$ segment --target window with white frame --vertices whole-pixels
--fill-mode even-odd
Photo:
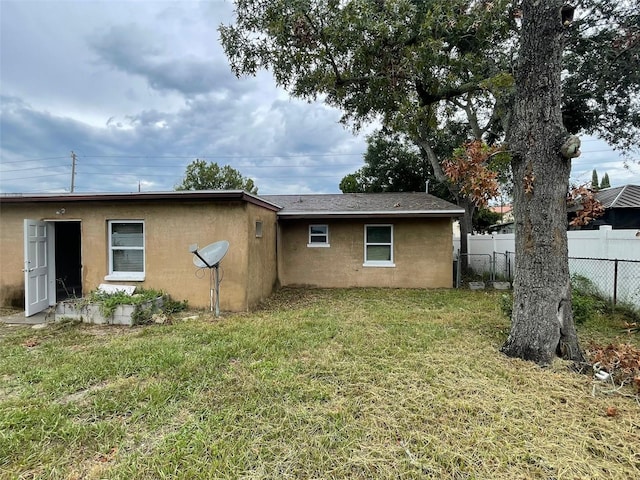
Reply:
[[[104,279],[111,280],[121,280],[140,281],[144,280],[145,274],[145,253],[144,222],[137,220],[113,220],[108,222],[109,244],[109,275]]]
[[[364,254],[364,266],[394,267],[393,248],[393,225],[365,225]]]
[[[328,225],[309,225],[308,247],[329,247],[329,232]]]

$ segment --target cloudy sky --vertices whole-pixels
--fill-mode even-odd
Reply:
[[[192,1],[0,0],[0,193],[67,192],[71,189],[71,150],[77,154],[75,192],[171,191],[180,182],[186,166],[196,158],[233,166],[244,175],[253,178],[262,194],[295,193],[336,193],[340,178],[362,166],[362,155],[365,150],[364,134],[356,136],[339,124],[339,112],[323,105],[290,99],[286,92],[276,87],[268,71],[254,78],[236,79],[232,74],[219,43],[218,24],[233,22],[233,2],[224,0]],[[586,137],[581,158],[574,160],[573,181],[589,181],[593,167],[602,175],[608,171],[613,186],[640,182],[640,165],[631,162],[626,169],[621,158],[604,143]]]

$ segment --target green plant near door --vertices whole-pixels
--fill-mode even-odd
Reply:
[[[170,296],[159,290],[137,288],[132,296],[123,291],[107,292],[99,289],[91,292],[82,298],[63,302],[70,307],[72,314],[87,318],[95,318],[91,311],[98,311],[104,320],[97,322],[135,324],[149,323],[153,315],[160,312],[170,314],[186,308],[187,302],[177,302],[171,299]],[[170,311],[166,311],[164,307],[165,302]],[[126,316],[123,320],[122,315]]]

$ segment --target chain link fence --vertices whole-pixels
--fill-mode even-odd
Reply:
[[[640,260],[628,260],[576,257],[569,257],[569,270],[573,280],[583,285],[587,282],[594,293],[600,297],[611,302],[613,306],[624,304],[636,310],[640,310]],[[513,283],[515,262],[515,252],[506,251],[489,254],[472,254],[458,255],[454,265],[455,284],[456,288],[473,286],[478,282],[498,282]]]
[[[587,281],[593,289],[595,294],[610,301],[613,306],[624,304],[628,305],[635,309],[640,310],[640,260],[627,260],[578,257],[569,257],[569,270],[574,281],[581,282]]]
[[[495,282],[508,283],[512,281],[512,258],[509,253],[493,252],[493,254],[458,254],[454,267],[455,283],[456,288],[473,284],[480,282]]]

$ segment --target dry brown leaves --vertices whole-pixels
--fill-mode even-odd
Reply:
[[[498,194],[499,185],[497,179],[497,173],[489,169],[488,160],[494,154],[502,150],[498,147],[488,146],[479,140],[464,143],[462,147],[456,150],[453,157],[444,161],[443,166],[444,172],[451,181],[460,187],[461,192],[467,195],[479,206],[486,206],[491,198],[495,198]]]
[[[572,189],[569,193],[568,198],[568,204],[573,205],[578,204],[580,208],[576,212],[576,217],[570,221],[570,226],[585,226],[595,219],[604,215],[605,209],[599,201],[595,197],[595,192],[591,189],[584,185]]]
[[[633,385],[638,393],[640,393],[640,349],[630,344],[610,344],[604,347],[593,343],[587,348],[587,353],[594,364],[599,363],[602,368],[609,373],[618,384],[629,384]]]

